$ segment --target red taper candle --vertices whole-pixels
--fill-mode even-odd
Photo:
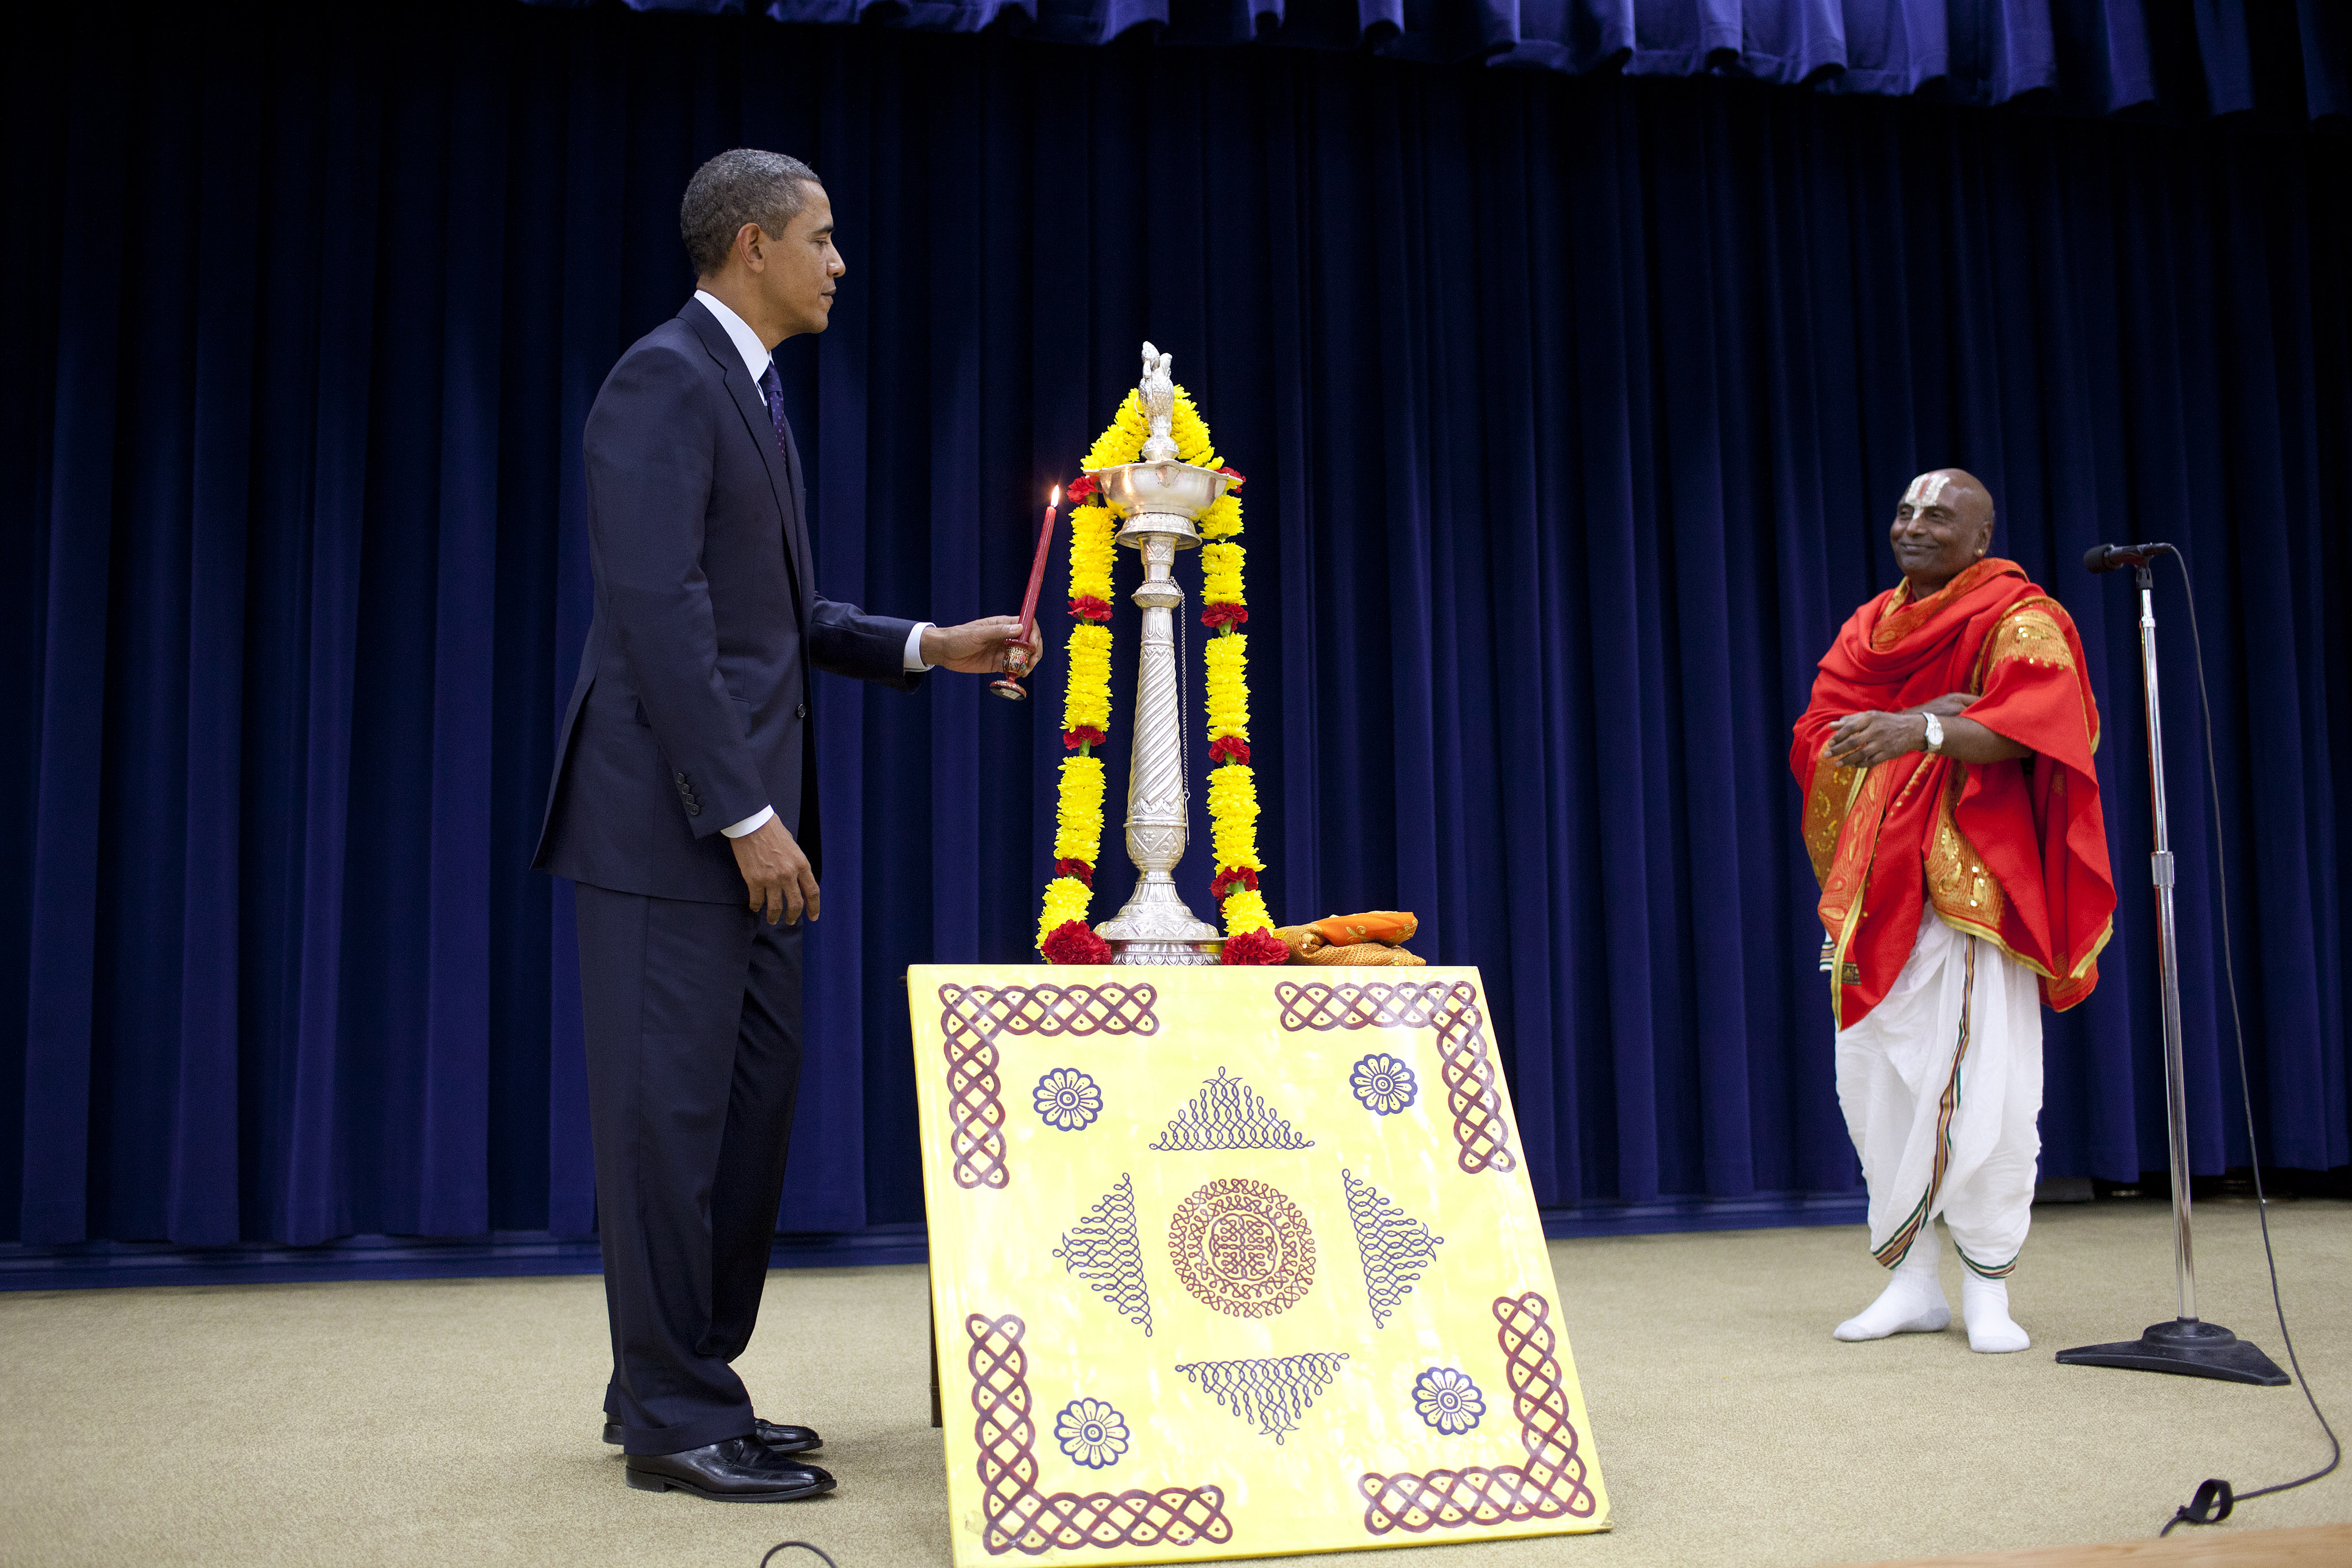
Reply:
[[[1016,679],[1031,668],[1026,643],[1034,626],[1035,612],[1046,567],[1060,492],[1058,484],[1053,487],[1044,513],[1018,626],[1006,656],[1005,677],[992,684],[992,690],[1011,700],[1024,700],[1028,695]]]

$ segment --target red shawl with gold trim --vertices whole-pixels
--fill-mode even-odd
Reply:
[[[1932,902],[1946,923],[1991,940],[2038,974],[2044,1000],[2062,1011],[2086,998],[2096,984],[2096,958],[2111,933],[2115,896],[2093,760],[2100,727],[2078,634],[2071,618],[2010,560],[1979,560],[1930,597],[1913,604],[1906,582],[1860,607],[1821,663],[1809,707],[1796,724],[1790,762],[1807,799],[1802,830],[1822,889],[1818,911],[1831,942],[1832,1000],[1840,1027],[1852,1027],[1887,994],[1913,946],[1923,902]],[[1864,770],[1827,761],[1827,737],[1843,716],[1864,710],[1900,711],[1954,691],[1974,695],[1966,716],[2032,750],[2032,758],[1975,767],[1917,751]]]

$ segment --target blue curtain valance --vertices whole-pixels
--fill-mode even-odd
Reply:
[[[707,15],[758,14],[790,24],[876,26],[959,34],[997,29],[1038,41],[1095,47],[1138,35],[1167,45],[1223,46],[1252,42],[1343,50],[1430,63],[1483,62],[1576,74],[1599,71],[1653,76],[1718,75],[1855,92],[2000,105],[2022,99],[2070,112],[2107,115],[2137,112],[2185,118],[2253,112],[2286,120],[2352,117],[2352,8],[2339,0],[624,0],[633,10]],[[578,8],[598,0],[526,0],[529,4]]]

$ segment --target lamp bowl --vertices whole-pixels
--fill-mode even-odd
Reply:
[[[1188,540],[1197,538],[1191,525],[1231,486],[1232,477],[1217,471],[1179,462],[1137,463],[1088,471],[1097,481],[1105,503],[1123,520],[1122,536],[1148,531],[1175,534]],[[1146,517],[1168,520],[1148,528],[1140,522]],[[1168,522],[1181,519],[1181,527],[1168,527]]]

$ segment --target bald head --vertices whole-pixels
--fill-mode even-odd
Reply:
[[[1917,476],[1904,493],[1889,535],[1897,563],[1909,581],[1914,601],[1935,592],[1989,550],[1995,512],[1988,488],[1971,474],[1957,468],[1942,468]]]

